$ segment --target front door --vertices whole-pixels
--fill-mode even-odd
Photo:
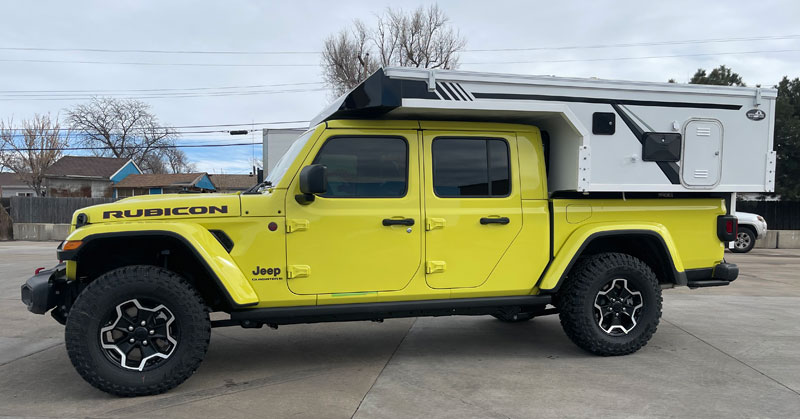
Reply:
[[[420,267],[421,259],[422,233],[419,182],[418,142],[417,131],[400,131],[387,136],[385,130],[380,134],[370,135],[368,130],[327,130],[302,165],[321,164],[328,168],[328,190],[306,206],[295,201],[295,194],[299,193],[298,178],[293,180],[286,198],[288,284],[292,292],[300,294],[332,294],[398,290],[405,287]]]
[[[426,281],[433,288],[457,288],[476,287],[485,282],[522,227],[521,199],[516,154],[516,136],[512,134],[466,132],[457,134],[431,131],[424,131],[424,144],[426,235]]]

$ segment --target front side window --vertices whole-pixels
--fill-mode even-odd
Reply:
[[[333,137],[323,145],[313,163],[325,165],[327,169],[328,184],[326,193],[320,196],[334,198],[396,198],[405,196],[407,187],[408,159],[408,144],[405,139],[393,137]]]
[[[510,170],[508,144],[503,139],[455,138],[436,138],[432,144],[433,174],[433,185],[435,194],[440,197],[500,197],[510,195]]]

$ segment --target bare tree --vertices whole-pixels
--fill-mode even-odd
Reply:
[[[132,159],[138,163],[144,171],[155,173],[163,173],[173,169],[168,150],[174,149],[175,141],[179,135],[173,128],[160,125],[158,119],[150,110],[149,105],[139,100],[110,98],[94,98],[87,103],[77,105],[67,111],[67,120],[73,130],[81,135],[80,141],[82,145],[97,148],[91,151],[98,156]],[[183,170],[182,165],[176,168]],[[185,162],[185,154],[181,153]]]
[[[15,128],[11,118],[6,122],[0,121],[0,165],[12,171],[39,196],[43,195],[43,184],[46,171],[51,166],[61,157],[70,140],[71,134],[69,130],[62,130],[58,121],[58,117],[51,119],[50,114],[42,115],[36,114],[31,120],[22,120],[22,128]]]
[[[370,29],[361,21],[355,20],[352,28],[343,30],[325,40],[322,57],[323,74],[326,82],[337,95],[343,94],[354,87],[381,66],[396,66],[453,69],[458,67],[458,52],[466,45],[466,40],[449,23],[449,19],[437,5],[426,8],[420,7],[410,13],[389,8],[383,14],[378,16],[375,28]]]

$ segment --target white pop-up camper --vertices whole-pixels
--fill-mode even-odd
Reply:
[[[549,188],[551,193],[562,191],[593,192],[774,192],[775,154],[772,150],[776,89],[655,83],[500,74],[408,68],[386,68],[377,72],[364,82],[332,104],[312,121],[312,125],[330,119],[363,118],[482,121],[523,123],[540,127],[549,149]]]

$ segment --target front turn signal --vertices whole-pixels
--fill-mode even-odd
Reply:
[[[66,241],[62,248],[63,251],[66,251],[78,249],[83,243],[81,240],[74,240],[70,241]]]

